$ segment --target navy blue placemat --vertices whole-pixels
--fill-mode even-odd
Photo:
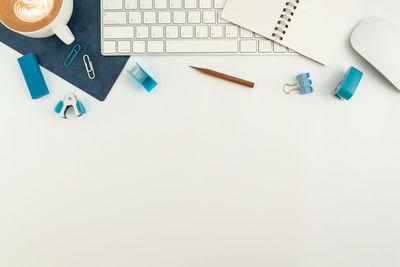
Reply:
[[[75,36],[76,40],[72,45],[66,45],[55,36],[41,39],[28,38],[10,31],[0,23],[0,41],[14,49],[22,54],[26,54],[32,52],[36,54],[39,62],[42,66],[101,101],[104,101],[112,87],[125,65],[129,57],[105,57],[101,55],[100,36],[100,0],[74,0],[74,11],[71,19],[68,25]],[[82,46],[82,50],[70,67],[66,68],[63,64],[73,46],[78,43]],[[88,78],[83,62],[82,56],[88,54],[94,66],[96,77],[93,81]],[[18,64],[16,59],[15,64]]]

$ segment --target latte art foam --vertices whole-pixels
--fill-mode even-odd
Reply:
[[[49,15],[53,8],[54,4],[54,0],[17,0],[14,5],[14,10],[15,16],[16,16],[21,20],[27,22],[37,22],[43,19]]]
[[[58,15],[61,9],[64,0],[0,0],[0,22],[10,28],[16,31],[25,32],[31,32],[39,30],[45,27],[51,23]]]

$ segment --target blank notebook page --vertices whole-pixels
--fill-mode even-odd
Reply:
[[[244,28],[249,29],[270,39],[272,31],[276,26],[279,17],[282,12],[283,7],[286,1],[284,0],[227,0],[221,17],[231,22]]]
[[[329,64],[333,57],[339,42],[343,39],[348,20],[355,6],[356,0],[337,0],[333,1],[315,0],[301,0],[297,5],[295,1],[281,0],[228,0],[223,12],[222,17],[231,22],[255,32],[265,37],[273,40],[296,51],[301,54],[325,65]],[[293,3],[298,7],[293,10],[293,16],[290,16],[292,22],[287,22],[288,27],[286,28],[278,23],[283,12],[287,2]],[[285,35],[275,30],[276,26],[281,28],[285,31]],[[279,34],[283,39],[273,37],[274,33]]]

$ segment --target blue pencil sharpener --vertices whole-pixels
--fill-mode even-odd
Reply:
[[[145,88],[147,92],[149,92],[153,90],[153,88],[157,86],[157,82],[137,63],[135,64],[131,70],[128,70],[128,72],[139,84]]]
[[[335,96],[342,100],[349,100],[352,98],[356,91],[360,83],[363,76],[363,73],[359,70],[353,67],[350,67],[345,76],[343,81],[339,83],[334,93]]]

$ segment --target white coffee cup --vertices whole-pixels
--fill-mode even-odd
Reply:
[[[75,38],[73,34],[67,25],[72,15],[73,9],[73,0],[62,0],[62,5],[58,14],[51,23],[38,30],[30,32],[23,32],[15,30],[9,27],[3,23],[7,28],[20,34],[28,37],[37,38],[44,38],[49,37],[55,34],[65,43],[68,45],[74,42]]]

